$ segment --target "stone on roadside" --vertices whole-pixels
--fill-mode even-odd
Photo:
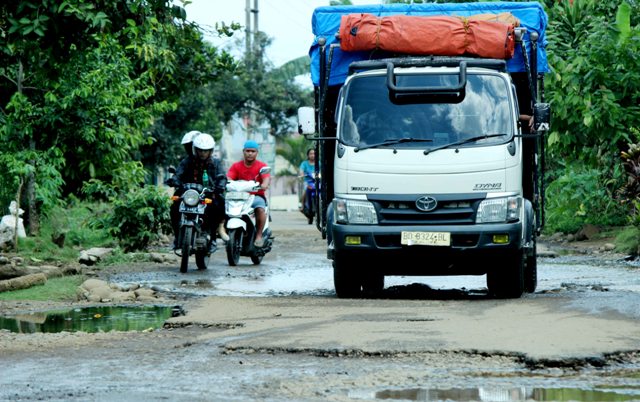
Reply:
[[[93,265],[99,261],[113,252],[113,248],[105,248],[95,247],[90,249],[81,251],[79,258],[79,263],[86,265]]]
[[[110,298],[113,302],[119,302],[117,303],[134,301],[136,300],[136,296],[134,292],[127,292],[117,291],[111,293]]]
[[[82,288],[86,290],[90,291],[95,288],[101,287],[108,286],[108,283],[105,281],[97,279],[87,279],[79,286]]]
[[[599,227],[592,224],[585,224],[576,234],[576,239],[580,241],[583,240],[592,240],[601,231]]]
[[[152,261],[156,263],[164,263],[165,261],[164,255],[160,253],[151,253],[149,254],[151,261]]]
[[[148,297],[154,297],[156,292],[153,290],[149,288],[140,288],[134,291],[134,292],[137,298]]]

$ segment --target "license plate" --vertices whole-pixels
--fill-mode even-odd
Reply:
[[[448,232],[414,232],[402,231],[401,234],[401,244],[406,245],[418,245],[441,246],[451,246],[451,234]]]
[[[203,208],[201,212],[201,210],[200,206],[190,207],[182,205],[179,208],[179,212],[183,213],[187,213],[202,214],[204,210]]]

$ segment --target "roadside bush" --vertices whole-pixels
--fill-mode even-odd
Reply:
[[[171,229],[169,216],[170,198],[164,191],[153,185],[145,185],[144,180],[146,173],[140,162],[131,162],[123,165],[115,171],[113,179],[109,184],[96,179],[86,182],[83,188],[84,192],[98,198],[106,198],[111,207],[103,217],[97,217],[93,221],[94,226],[104,229],[118,240],[119,244],[126,252],[145,249],[150,243],[159,238],[161,233],[169,233]]]
[[[125,194],[113,200],[113,210],[106,220],[108,232],[118,239],[121,247],[126,251],[143,250],[153,241],[157,239],[160,233],[170,233],[169,217],[170,199],[167,194],[156,186],[146,186]]]
[[[545,211],[546,215],[545,226],[545,232],[550,233],[558,232],[569,233],[574,233],[587,223],[601,226],[621,226],[627,224],[627,216],[626,209],[620,203],[615,200],[614,193],[620,181],[620,173],[614,172],[614,176],[603,168],[589,168],[579,164],[565,166],[559,171],[554,181],[547,186]]]
[[[640,228],[636,226],[630,226],[618,233],[615,239],[616,251],[623,253],[634,255],[640,255]]]

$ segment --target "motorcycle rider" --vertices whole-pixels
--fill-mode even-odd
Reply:
[[[181,143],[183,146],[187,156],[192,156],[193,154],[192,145],[194,138],[198,136],[202,132],[195,130],[193,130],[188,132],[182,137]]]
[[[171,185],[177,188],[175,194],[182,195],[182,185],[186,183],[198,183],[211,190],[212,194],[207,196],[214,201],[207,206],[205,211],[204,228],[210,235],[210,253],[216,250],[216,231],[219,225],[223,221],[225,214],[223,193],[225,189],[226,181],[220,160],[212,157],[215,141],[211,135],[204,133],[199,133],[193,141],[193,154],[184,158],[178,167],[175,174],[171,179]],[[179,201],[175,201],[171,207],[170,211],[172,227],[175,235],[174,248],[179,247],[177,243],[180,222]],[[207,176],[203,178],[205,171]]]
[[[187,157],[194,157],[192,145],[194,140],[201,132],[197,130],[193,130],[186,133],[182,138],[181,143],[183,146],[186,153]],[[220,238],[225,242],[229,240],[229,236],[226,232],[224,224],[224,220],[222,220],[218,226],[217,231]],[[176,193],[177,196],[181,194]]]
[[[307,150],[307,160],[300,163],[299,170],[299,176],[304,180],[305,188],[301,196],[301,202],[300,211],[304,213],[305,210],[310,211],[311,209],[310,205],[311,201],[310,193],[313,188],[315,184],[315,148],[311,148]]]
[[[250,193],[255,195],[252,207],[254,208],[256,219],[256,236],[254,242],[254,246],[259,248],[264,246],[264,241],[262,233],[267,217],[265,210],[266,206],[265,190],[267,190],[271,181],[270,173],[259,174],[261,168],[267,166],[267,164],[257,159],[259,148],[257,141],[249,140],[244,143],[243,150],[243,160],[237,162],[232,165],[227,173],[227,177],[231,180],[254,180],[260,183],[260,190]]]

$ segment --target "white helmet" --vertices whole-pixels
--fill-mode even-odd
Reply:
[[[181,141],[181,143],[182,145],[187,144],[193,142],[194,138],[200,134],[200,132],[196,130],[192,130],[194,131],[187,132],[183,137]]]
[[[200,133],[193,141],[193,154],[196,155],[198,149],[203,150],[213,150],[215,146],[215,141],[213,137],[209,134],[204,133]]]

